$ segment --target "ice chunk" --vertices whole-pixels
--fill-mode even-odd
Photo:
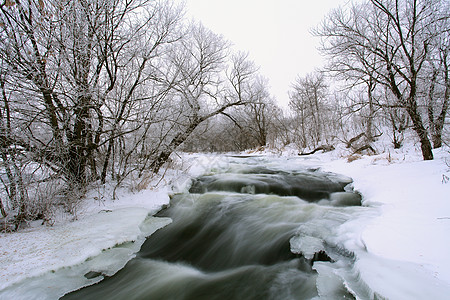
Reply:
[[[321,251],[324,251],[324,247],[323,242],[321,239],[315,237],[309,236],[296,236],[292,238],[291,237],[290,244],[292,253],[301,254],[307,259],[313,259],[315,254]]]
[[[336,270],[338,269],[339,264],[334,262],[334,264],[327,262],[315,262],[313,268],[317,271],[318,275],[316,282],[316,286],[318,291],[319,297],[318,299],[340,299],[353,298],[351,293],[346,287],[343,279]]]

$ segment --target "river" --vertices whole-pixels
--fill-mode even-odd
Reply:
[[[121,271],[97,284],[66,295],[63,299],[237,299],[349,299],[373,297],[353,272],[354,254],[346,249],[342,242],[345,238],[340,235],[339,227],[369,208],[361,206],[361,196],[352,189],[350,178],[309,167],[290,167],[270,163],[267,158],[249,157],[230,157],[227,166],[195,179],[190,186],[190,190],[173,196],[169,207],[159,212],[157,216],[171,218],[174,222],[149,237],[135,257]],[[85,274],[91,278],[102,274]]]

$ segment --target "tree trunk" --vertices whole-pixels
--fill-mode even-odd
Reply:
[[[70,180],[77,184],[81,184],[82,185],[86,183],[88,179],[86,174],[88,161],[88,136],[89,138],[87,122],[89,119],[89,110],[88,106],[92,99],[88,96],[80,96],[78,100],[78,106],[75,111],[76,118],[72,135],[69,141],[69,153],[68,157],[67,170],[69,174]]]
[[[17,199],[16,179],[11,170],[8,161],[8,157],[7,155],[3,150],[1,154],[4,164],[5,173],[6,173],[9,183],[9,188],[4,182],[5,186],[5,189],[14,209],[19,206]]]
[[[373,127],[374,111],[373,96],[373,92],[375,88],[375,85],[374,80],[371,73],[371,75],[369,80],[368,87],[369,115],[367,118],[367,125],[366,136],[368,143],[370,143],[374,141],[373,132]]]
[[[418,136],[421,144],[421,148],[424,161],[425,160],[433,160],[433,156],[431,143],[428,137],[427,131],[423,125],[422,119],[421,117],[416,110],[414,105],[408,105],[407,107],[407,111],[413,123],[413,128],[416,133]]]
[[[0,212],[3,217],[7,217],[7,214],[2,201],[0,197]]]
[[[177,134],[172,140],[165,150],[163,150],[151,165],[150,167],[153,173],[158,173],[161,167],[166,163],[173,151],[185,141],[195,129],[204,119],[202,118],[196,118],[185,130],[185,131]]]
[[[20,171],[18,167],[14,162],[13,166],[16,174],[18,191],[19,193],[19,210],[18,217],[15,218],[19,218],[23,217],[25,219],[27,219],[28,214],[27,209],[28,196],[23,180],[21,170]]]
[[[8,153],[8,149],[10,145],[11,127],[11,117],[8,97],[7,97],[5,89],[5,82],[3,78],[0,78],[0,86],[2,90],[2,96],[4,104],[5,116],[3,114],[1,109],[0,112],[0,145],[1,157],[3,161],[4,165],[5,172],[7,176],[9,183],[9,188],[5,184],[5,189],[10,200],[14,207],[15,206],[16,196],[16,188],[15,179],[13,175],[9,166],[8,159],[8,155],[12,158]],[[6,124],[3,123],[5,120]]]
[[[412,74],[416,74],[411,79],[409,84],[410,90],[408,97],[403,98],[403,93],[401,92],[399,87],[396,82],[392,66],[389,62],[387,65],[387,69],[389,74],[389,82],[390,88],[393,93],[396,97],[399,102],[409,115],[413,123],[413,128],[417,135],[421,144],[421,148],[422,154],[424,160],[433,160],[433,156],[431,143],[428,137],[428,133],[423,124],[422,118],[418,110],[416,98],[417,90],[416,80],[417,78],[417,73],[412,62],[409,67]]]
[[[192,116],[191,121],[188,127],[184,131],[177,134],[172,140],[169,144],[158,156],[153,162],[150,167],[151,171],[155,173],[159,172],[160,168],[166,163],[173,151],[185,141],[191,134],[196,128],[196,127],[204,121],[212,117],[223,113],[227,108],[244,104],[240,99],[238,101],[226,104],[222,106],[216,110],[207,115],[199,117],[198,115]]]
[[[107,172],[109,161],[111,156],[113,144],[113,138],[111,137],[108,143],[107,151],[105,157],[105,162],[104,160],[101,176],[101,183],[105,185]]]
[[[432,136],[433,144],[434,148],[438,148],[442,146],[442,133],[449,105],[450,91],[450,87],[449,68],[447,60],[447,56],[445,53],[443,59],[444,70],[445,86],[444,99],[441,111],[438,117],[433,124],[433,132]]]

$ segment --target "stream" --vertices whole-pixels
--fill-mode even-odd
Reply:
[[[134,259],[112,277],[107,277],[101,282],[66,295],[61,299],[209,299],[351,299],[369,297],[367,289],[353,272],[354,254],[346,249],[341,242],[346,239],[339,235],[339,227],[368,208],[361,206],[361,196],[351,188],[351,178],[309,167],[286,168],[256,157],[231,157],[228,166],[195,179],[187,192],[174,195],[169,206],[158,213],[156,217],[168,217],[174,220],[171,224],[159,230],[147,239]],[[102,274],[85,274],[86,277],[94,277]]]

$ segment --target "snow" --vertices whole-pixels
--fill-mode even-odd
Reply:
[[[83,275],[92,271],[101,273],[105,275],[112,275],[124,266],[140,248],[146,237],[150,235],[158,229],[165,226],[172,221],[167,218],[161,218],[149,217],[169,202],[167,188],[156,191],[147,190],[136,194],[125,195],[118,201],[93,201],[85,204],[76,221],[61,222],[52,226],[36,226],[11,234],[0,234],[0,266],[0,299],[57,299],[69,290],[76,289],[94,281],[86,279]],[[55,279],[61,282],[66,279],[62,287],[55,286]],[[134,242],[124,247],[115,247],[129,242]],[[71,273],[77,273],[82,275],[77,277]],[[41,293],[36,293],[36,288],[40,289]],[[92,259],[100,256],[102,259]],[[86,261],[90,262],[83,266]]]
[[[360,277],[372,290],[388,299],[447,299],[450,294],[450,261],[448,257],[450,244],[450,185],[445,179],[450,173],[450,156],[448,148],[434,150],[435,159],[431,161],[423,161],[419,151],[411,146],[400,151],[372,156],[365,156],[349,164],[345,159],[339,159],[339,152],[318,154],[304,162],[312,165],[319,165],[325,170],[346,175],[354,179],[353,187],[363,195],[364,206],[378,207],[379,213],[368,219],[364,216],[343,224],[339,229],[339,235],[346,248],[356,254],[357,258],[355,266]]]
[[[295,169],[298,165],[318,167],[325,171],[335,172],[353,178],[353,187],[363,196],[363,205],[371,209],[337,227],[337,240],[356,256],[351,276],[364,282],[371,291],[371,295],[380,295],[388,299],[446,299],[450,293],[450,261],[448,257],[450,242],[450,185],[445,178],[450,176],[450,156],[448,148],[434,150],[435,161],[423,161],[418,147],[412,143],[400,150],[387,149],[383,154],[361,157],[348,163],[348,154],[343,147],[331,152],[301,157],[295,155],[295,151],[288,149],[283,154],[267,151],[250,155],[263,155],[269,161],[285,162],[286,169]],[[169,194],[185,190],[188,186],[191,178],[225,168],[229,161],[222,155],[184,154],[174,160],[175,170],[168,172],[158,188],[144,190],[138,193],[120,192],[117,201],[106,200],[100,201],[86,199],[77,213],[77,221],[60,221],[51,227],[36,225],[12,234],[0,234],[0,299],[38,299],[32,291],[49,289],[42,299],[57,298],[65,292],[53,284],[57,277],[72,283],[63,287],[67,291],[100,280],[102,276],[89,279],[77,277],[73,274],[85,274],[92,271],[107,275],[119,270],[138,250],[145,237],[169,223],[170,219],[150,217],[169,201]],[[316,240],[309,254],[323,246]],[[327,263],[316,263],[318,271],[326,268]]]
[[[385,298],[390,299],[447,299],[450,291],[450,287],[448,282],[441,281],[435,278],[433,273],[427,268],[417,262],[413,262],[404,260],[392,260],[378,256],[360,254],[356,263],[355,268],[359,270],[360,278],[369,286],[371,290],[376,292]]]

